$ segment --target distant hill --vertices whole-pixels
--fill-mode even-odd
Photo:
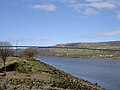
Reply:
[[[62,44],[58,44],[55,46],[66,47],[75,47],[84,48],[88,48],[101,49],[120,49],[120,41],[112,41],[108,42],[101,42],[87,43],[74,43]]]

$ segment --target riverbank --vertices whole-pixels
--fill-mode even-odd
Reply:
[[[34,60],[35,59],[30,59],[11,57],[10,59],[9,57],[6,63],[6,65],[7,66],[3,67],[0,62],[0,84],[1,88],[0,90],[19,90],[24,90],[22,89],[29,90],[48,90],[82,90],[104,90],[104,89],[96,84],[93,84],[88,81],[81,79],[79,79],[69,74],[55,68],[40,61]]]
[[[120,56],[118,57],[104,57],[106,56],[102,57],[101,58],[102,55],[97,56],[87,55],[73,56],[67,56],[63,55],[65,56],[61,55],[60,57],[60,55],[56,55],[52,56],[53,55],[49,56],[51,55],[43,55],[43,57],[56,57],[60,58],[58,57],[63,58],[74,58],[87,59],[100,60],[120,60]],[[40,56],[40,55],[39,54],[39,56]]]
[[[54,66],[54,67],[69,73],[70,74],[79,78],[81,78],[85,80],[87,80],[91,82],[96,83],[97,81],[98,85],[99,85],[103,87],[107,90],[119,90],[120,86],[119,85],[120,80],[117,78],[120,78],[120,71],[119,73],[120,67],[120,61],[118,60],[105,60],[89,59],[74,58],[54,57],[38,57],[38,60],[42,60],[41,61],[53,66]]]
[[[91,50],[77,49],[69,49],[55,48],[48,48],[46,49],[40,49],[39,51],[39,55],[49,57],[61,57],[76,58],[91,59],[97,59],[102,60],[100,59],[105,60],[103,59],[108,60],[120,60],[120,52],[116,51],[117,52],[113,51],[107,51],[95,50]]]

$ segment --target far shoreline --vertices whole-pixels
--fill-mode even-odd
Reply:
[[[93,60],[91,59],[96,60],[118,60],[119,62],[120,58],[103,58],[91,57],[76,57],[64,56],[40,56],[43,57],[49,57],[53,58],[51,57],[60,58],[76,58],[85,59],[83,60],[88,59],[90,59]],[[38,55],[37,57],[39,57]]]

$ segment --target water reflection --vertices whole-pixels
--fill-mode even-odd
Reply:
[[[108,90],[120,90],[120,59],[119,61],[115,60],[96,60],[88,59],[72,58],[59,58],[51,57],[53,58],[49,57],[50,58],[46,57],[39,57],[39,59],[46,63],[47,63],[55,67],[71,74],[77,77],[84,79],[86,79],[94,83],[96,83],[96,82],[107,89]]]

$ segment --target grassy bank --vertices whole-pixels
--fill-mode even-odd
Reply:
[[[57,57],[65,57],[80,58],[86,58],[90,59],[88,58],[95,59],[106,59],[111,60],[109,59],[116,60],[120,60],[120,52],[118,51],[111,51],[97,50],[82,49],[69,49],[65,48],[67,49],[57,48],[49,48],[47,49],[41,49],[40,51],[40,55],[45,56],[50,56],[54,57],[52,56]]]
[[[104,89],[96,84],[93,84],[85,80],[74,77],[69,74],[59,70],[51,66],[39,61],[35,60],[31,58],[28,59],[15,57],[9,57],[6,63],[6,66],[3,66],[1,63],[3,62],[0,62],[0,90],[42,90],[40,89],[45,90],[104,90]]]

